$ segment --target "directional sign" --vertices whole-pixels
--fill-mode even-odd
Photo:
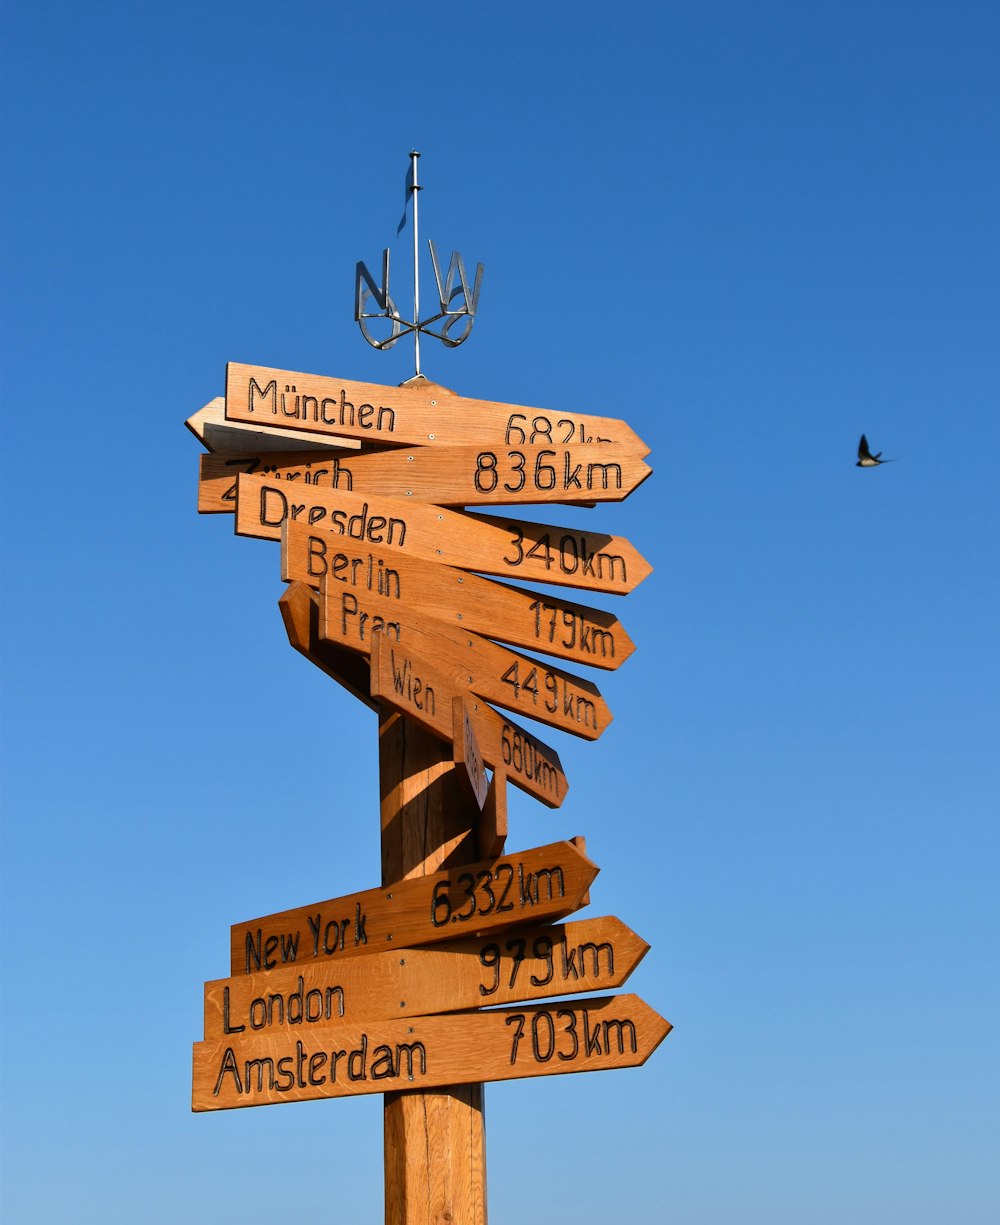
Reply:
[[[598,738],[614,717],[596,686],[588,681],[500,645],[476,633],[449,622],[401,607],[386,620],[384,603],[366,592],[356,593],[326,576],[321,582],[321,598],[318,631],[320,639],[370,656],[375,635],[381,630],[389,640],[432,661],[434,669],[462,691],[468,691],[513,712],[588,739]]]
[[[381,951],[344,961],[289,965],[269,972],[238,976],[205,984],[205,1039],[286,1031],[302,1034],[325,1022],[385,1019],[475,1008],[620,987],[649,949],[648,944],[617,918],[605,917],[561,924],[520,927],[487,936],[454,940],[423,948]]]
[[[566,447],[523,446],[519,448],[460,446],[434,448],[427,446],[350,456],[334,470],[317,465],[319,479],[327,487],[351,489],[371,495],[382,494],[448,506],[559,502],[586,504],[622,501],[649,476],[652,471],[635,452],[592,443]],[[276,469],[288,466],[286,460],[268,465]]]
[[[357,439],[289,430],[280,430],[264,424],[247,424],[225,420],[225,399],[218,396],[186,420],[185,424],[209,451],[221,454],[244,454],[263,451],[284,452],[323,449],[328,453],[332,449],[358,451],[362,445]]]
[[[476,825],[476,839],[480,854],[487,858],[499,858],[504,854],[506,839],[508,832],[508,821],[506,791],[506,772],[500,769],[495,769],[489,783],[485,802]]]
[[[376,634],[373,642],[371,674],[371,696],[409,716],[440,738],[450,742],[454,739],[453,704],[456,698],[465,698],[465,706],[484,760],[489,768],[505,770],[510,782],[551,807],[560,806],[567,792],[568,784],[557,753],[517,724],[494,711],[489,705],[453,685],[449,677],[429,663],[426,657],[405,649],[383,634]]]
[[[456,695],[453,699],[453,761],[481,813],[487,798],[489,783],[483,757],[465,699]]]
[[[194,1044],[193,1110],[203,1111],[468,1083],[640,1066],[670,1031],[671,1025],[636,995],[627,994],[515,1006],[501,1009],[366,1022],[326,1024],[300,1034],[286,1030]]]
[[[649,453],[643,442],[622,420],[574,412],[558,412],[457,396],[447,389],[422,379],[399,388],[303,373],[228,363],[226,385],[226,419],[358,438],[369,444],[453,446],[487,444],[508,447],[534,446],[559,448],[594,442],[623,444],[641,456]]]
[[[377,704],[370,698],[370,671],[367,662],[360,656],[335,642],[320,640],[318,632],[318,600],[315,592],[304,583],[291,583],[279,600],[279,607],[290,644],[312,663],[372,709],[377,709]]]
[[[234,467],[245,461],[203,455],[199,508],[236,510],[236,534],[266,539],[280,539],[282,525],[289,520],[369,543],[392,545],[414,556],[501,577],[626,595],[652,571],[650,565],[625,539],[551,525],[450,511],[440,506],[377,494],[317,487],[315,482],[341,463],[339,459],[317,460],[317,466],[282,460],[282,473],[234,477]]]
[[[237,502],[237,477],[241,474],[256,474],[266,476],[275,481],[294,483],[297,491],[311,485],[314,481],[322,488],[335,488],[342,475],[340,465],[347,452],[333,447],[321,452],[313,448],[283,452],[267,451],[254,451],[244,446],[238,453],[202,454],[199,458],[198,512],[203,514],[234,513]]]
[[[520,853],[481,862],[286,911],[232,926],[231,938],[231,975],[269,971],[282,965],[339,960],[380,950],[439,942],[461,935],[463,927],[480,934],[538,920],[562,917],[580,908],[599,869],[573,842],[562,841]]]
[[[408,556],[393,546],[359,541],[288,520],[282,527],[282,578],[319,587],[324,576],[359,594],[368,593],[384,604],[384,617],[391,620],[395,610],[404,606],[505,642],[606,669],[618,668],[635,648],[616,617],[603,611],[473,575],[448,566]]]

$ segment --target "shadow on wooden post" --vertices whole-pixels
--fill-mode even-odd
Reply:
[[[433,1090],[386,1093],[384,1099],[385,1225],[487,1225],[484,1100],[482,1083]],[[385,707],[380,710],[379,737],[382,885],[475,861],[480,857],[476,831],[480,812],[456,772],[451,745],[437,738],[406,717]]]

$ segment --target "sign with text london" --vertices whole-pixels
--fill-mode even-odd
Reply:
[[[382,254],[380,278],[358,262],[354,315],[367,342],[379,351],[412,337],[416,373],[399,387],[230,361],[223,391],[185,422],[202,445],[196,508],[271,549],[283,628],[296,652],[377,716],[378,777],[381,884],[308,905],[288,896],[285,910],[231,926],[229,977],[204,984],[204,1037],[194,1044],[192,1105],[196,1112],[383,1092],[387,1221],[486,1225],[484,1082],[642,1065],[670,1030],[670,1024],[635,994],[616,994],[649,947],[618,918],[566,919],[587,905],[598,870],[580,837],[508,852],[507,783],[558,814],[570,789],[558,752],[535,733],[565,733],[597,743],[613,717],[590,669],[614,676],[636,649],[620,619],[599,601],[630,594],[652,571],[632,542],[600,525],[575,526],[579,506],[607,515],[649,479],[648,448],[627,422],[586,405],[546,409],[458,395],[420,373],[420,341],[464,344],[475,322],[484,269],[470,277],[458,251],[446,262],[428,240],[436,297],[420,311],[418,157],[411,155],[403,220],[413,239],[413,309],[405,314],[390,286],[390,251]],[[282,819],[332,829],[339,813],[292,810]]]

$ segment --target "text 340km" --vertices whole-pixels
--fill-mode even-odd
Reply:
[[[534,907],[543,897],[547,900],[566,896],[563,870],[558,865],[525,872],[523,863],[501,862],[491,869],[459,873],[455,878],[445,877],[434,886],[431,903],[431,921],[434,928],[457,922],[466,922],[476,917]]]

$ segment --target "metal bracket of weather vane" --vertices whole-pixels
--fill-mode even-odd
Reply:
[[[419,294],[419,260],[418,193],[422,189],[417,180],[417,160],[420,154],[412,150],[403,215],[397,234],[406,226],[408,202],[413,201],[414,310],[412,322],[403,319],[390,293],[390,253],[388,248],[383,250],[381,284],[377,284],[363,261],[356,264],[355,301],[355,318],[366,341],[374,348],[384,350],[391,348],[400,338],[410,334],[414,336],[416,375],[420,375],[420,335],[424,334],[440,340],[449,348],[457,347],[468,338],[475,320],[483,273],[483,264],[477,264],[475,280],[470,289],[463,259],[459,252],[453,252],[444,279],[435,243],[427,239],[440,307],[438,314],[424,320],[420,319]],[[377,319],[390,322],[390,334],[381,341],[371,334],[365,321]],[[379,307],[377,311],[365,310],[371,300]],[[461,324],[460,331],[451,334]]]

